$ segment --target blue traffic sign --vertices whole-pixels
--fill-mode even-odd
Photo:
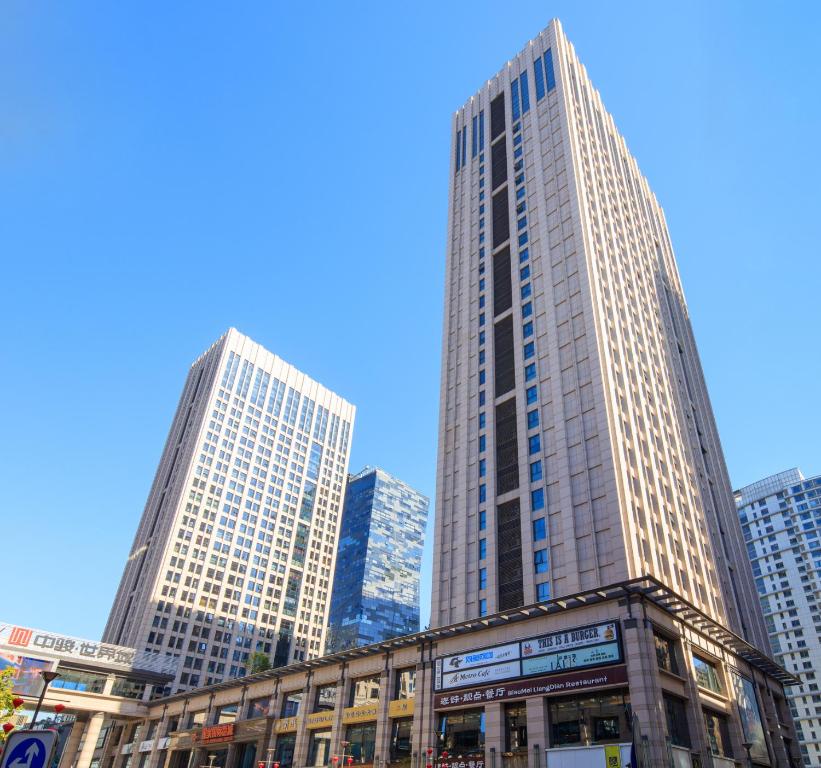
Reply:
[[[12,733],[7,740],[0,764],[0,768],[45,768],[50,765],[51,758],[57,741],[57,732],[53,730],[44,730],[40,731],[20,731]]]

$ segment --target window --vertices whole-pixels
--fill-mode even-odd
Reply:
[[[520,269],[520,280],[527,280],[530,276],[530,265],[526,265]]]
[[[412,728],[413,718],[393,719],[391,729],[390,758],[391,762],[401,762],[409,764],[412,756]]]
[[[529,342],[524,345],[524,359],[532,358],[535,354],[535,342]]]
[[[437,726],[437,745],[440,751],[444,749],[452,753],[457,753],[466,757],[472,752],[484,752],[485,740],[485,718],[484,709],[465,710],[449,714],[443,714],[439,715]]]
[[[529,452],[532,456],[532,454],[539,453],[541,449],[540,444],[540,437],[537,433],[537,435],[530,436],[528,440],[529,446]]]
[[[532,525],[533,533],[533,542],[544,540],[546,539],[546,533],[545,518],[541,517],[533,521]]]
[[[223,705],[218,708],[215,721],[215,724],[224,724],[236,722],[238,711],[238,704],[230,704],[228,705]]]
[[[530,381],[536,377],[536,366],[534,362],[525,366],[525,380]]]
[[[345,733],[345,738],[349,743],[349,754],[354,758],[354,762],[359,764],[370,763],[374,762],[376,726],[375,722],[361,725],[351,725],[346,728]]]
[[[675,641],[658,633],[654,633],[654,638],[657,661],[659,668],[678,675],[679,671],[675,649]]]
[[[556,84],[551,50],[549,47],[544,55],[544,59],[546,78],[547,91],[549,92],[554,89]]]
[[[486,485],[482,483],[479,487],[479,502],[482,503],[486,501]]]
[[[527,338],[533,335],[533,326],[532,322],[528,322],[523,324],[522,330],[523,332],[523,338]]]
[[[722,686],[717,667],[714,663],[707,661],[700,657],[694,655],[693,658],[696,674],[697,684],[701,687],[717,693],[722,693]]]
[[[627,719],[629,699],[626,693],[605,693],[597,695],[582,695],[549,699],[550,746],[582,744],[590,740],[594,743],[614,743],[629,739],[630,725]]]
[[[528,317],[532,315],[532,304],[529,302],[522,305],[522,317],[524,318]]]
[[[679,746],[689,748],[691,745],[687,723],[686,705],[684,701],[675,697],[663,694],[665,710],[667,730],[667,734],[671,743],[675,746]]]
[[[299,714],[300,707],[303,696],[303,692],[301,690],[283,694],[284,696],[281,712],[281,717],[284,718],[295,716]]]
[[[486,459],[480,459],[478,469],[479,473],[479,477],[486,477]]]
[[[486,417],[484,412],[479,413],[479,428],[482,429],[486,427]]]
[[[480,510],[478,515],[479,523],[479,531],[486,530],[486,510]]]
[[[543,549],[537,550],[534,553],[534,567],[536,573],[546,573],[548,570],[548,559],[547,548]]]
[[[728,722],[726,716],[720,714],[704,708],[703,712],[707,734],[708,741],[712,753],[716,755],[732,758],[733,754],[729,734]]]
[[[486,557],[486,540],[487,539],[483,538],[479,540],[479,560],[484,560]]]
[[[337,684],[321,685],[317,688],[314,712],[329,711],[335,708],[337,697]]]
[[[487,568],[479,568],[479,589],[482,590],[486,589],[487,585]]]
[[[521,298],[522,300],[526,299],[530,297],[532,292],[531,285],[529,282],[521,287],[520,292]]]
[[[479,616],[483,616],[487,615],[487,599],[483,598],[479,600]]]
[[[544,491],[541,487],[531,492],[531,510],[534,512],[544,509]]]
[[[379,700],[380,675],[373,675],[352,681],[349,698],[349,707],[364,705]]]
[[[527,75],[526,71],[521,74],[519,79],[521,90],[521,106],[522,114],[526,113],[530,107]]]
[[[537,58],[534,62],[534,77],[535,81],[537,102],[544,97],[545,93],[544,71],[542,58]]]
[[[528,405],[535,403],[537,400],[537,386],[532,386],[526,389],[526,401]]]
[[[480,435],[479,440],[479,452],[484,452],[486,448],[486,436],[484,435]]]
[[[528,430],[539,426],[539,414],[537,409],[533,409],[527,413],[527,422]]]
[[[506,752],[526,752],[528,744],[527,729],[527,720],[526,707],[524,703],[505,705],[505,740],[504,747]]]
[[[541,480],[543,475],[542,470],[542,464],[540,459],[530,464],[530,481],[535,482]]]
[[[395,671],[394,699],[409,699],[415,697],[415,685],[416,667],[403,668]]]
[[[546,601],[550,599],[550,591],[548,582],[536,584],[537,590],[537,600],[541,602]]]
[[[330,730],[324,731],[312,730],[310,736],[308,765],[313,766],[324,766],[329,764],[331,759],[330,753],[332,732]]]

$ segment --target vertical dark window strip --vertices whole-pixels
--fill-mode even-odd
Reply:
[[[508,187],[506,186],[493,196],[492,201],[492,212],[493,226],[492,235],[493,249],[503,244],[510,237],[509,224],[508,201]]]
[[[461,131],[457,129],[456,140],[455,158],[456,166],[456,171],[459,172],[461,165],[461,154],[460,150],[461,142]]]
[[[491,142],[505,130],[504,98],[504,94],[499,94],[491,103]]]
[[[479,150],[480,152],[484,150],[484,111],[482,110],[479,114]]]
[[[491,188],[495,189],[507,180],[506,141],[499,141],[491,147]]]
[[[527,72],[525,71],[520,76],[521,104],[521,108],[522,114],[526,113],[530,109],[529,94],[529,89],[527,77]]]
[[[478,120],[475,115],[472,119],[472,134],[471,138],[472,148],[471,156],[475,157],[477,153],[478,138],[477,131],[477,126]]]
[[[543,61],[541,57],[535,59],[534,64],[534,75],[536,90],[537,101],[541,100],[544,97],[545,93],[544,72]]]
[[[494,325],[494,377],[495,397],[499,397],[515,388],[515,355],[512,316],[508,316]],[[497,465],[497,473],[501,469]]]
[[[521,606],[524,603],[520,508],[520,501],[516,499],[497,507],[497,523],[498,557],[497,576],[499,587],[498,610],[507,610]]]
[[[511,308],[512,304],[512,290],[510,246],[493,255],[493,285],[494,317]],[[497,391],[496,396],[502,393]]]
[[[519,86],[518,80],[514,79],[511,84],[511,102],[512,118],[514,122],[519,119],[520,115]]]
[[[496,442],[497,494],[500,495],[519,488],[517,425],[516,414],[516,398],[514,397],[496,407]]]
[[[551,49],[548,49],[544,55],[545,68],[546,72],[546,77],[547,91],[549,92],[555,88],[555,79],[552,55]]]
[[[467,156],[466,152],[467,144],[467,127],[464,127],[462,133],[462,164],[464,167],[467,163]]]

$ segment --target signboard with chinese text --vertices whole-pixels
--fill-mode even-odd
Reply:
[[[333,727],[334,717],[334,710],[327,710],[308,714],[305,718],[305,727],[308,729],[313,729],[329,727]]]
[[[225,723],[203,727],[199,732],[195,734],[195,740],[202,744],[207,744],[230,741],[234,738],[234,723]]]
[[[436,694],[434,698],[434,708],[438,709],[469,704],[482,704],[492,701],[503,701],[527,697],[564,694],[588,689],[627,684],[627,673],[624,664],[599,670],[580,671],[537,678],[525,679],[499,685],[476,688],[464,691]]]
[[[528,675],[564,671],[574,669],[604,665],[621,661],[621,657],[619,644],[615,642],[588,648],[580,648],[573,650],[563,651],[522,659],[522,675]]]
[[[300,719],[297,715],[292,717],[283,718],[276,720],[273,727],[274,732],[278,734],[297,731],[298,729]]]
[[[394,700],[389,702],[388,715],[391,718],[410,716],[414,715],[414,709],[415,699],[412,698]]]
[[[372,703],[343,709],[342,724],[348,724],[372,721],[377,719],[378,707],[378,703]]]

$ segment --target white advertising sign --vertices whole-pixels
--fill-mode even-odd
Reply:
[[[526,675],[564,671],[606,664],[620,661],[619,643],[614,642],[590,648],[580,648],[573,650],[564,650],[559,652],[530,657],[522,661],[522,673]]]
[[[441,689],[448,689],[465,686],[482,685],[487,683],[519,677],[521,673],[519,660],[493,665],[492,666],[469,669],[443,674]]]
[[[506,645],[448,656],[442,659],[442,672],[446,673],[458,670],[491,665],[519,658],[519,643],[511,643]]]
[[[618,637],[618,626],[616,622],[609,622],[595,625],[550,634],[521,642],[523,659],[530,657],[579,648],[616,641]]]

